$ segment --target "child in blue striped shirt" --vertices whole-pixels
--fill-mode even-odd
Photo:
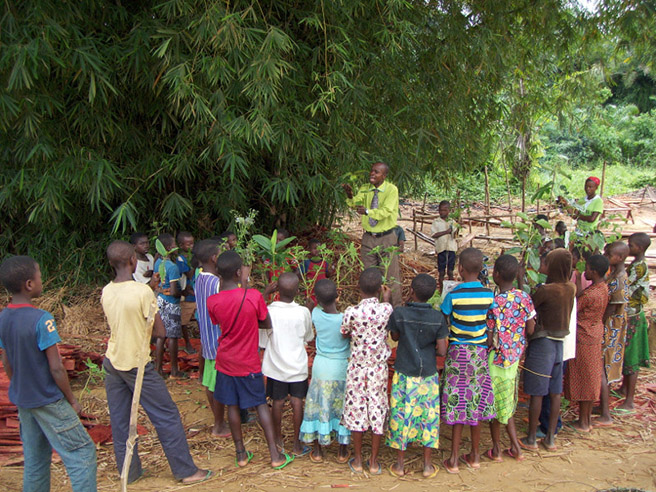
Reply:
[[[481,429],[479,422],[495,418],[494,396],[489,372],[487,351],[492,333],[487,331],[486,317],[489,308],[494,306],[494,296],[492,291],[482,285],[478,278],[483,265],[483,253],[475,248],[467,248],[460,254],[458,272],[463,282],[446,295],[441,306],[441,311],[449,320],[450,325],[449,344],[443,378],[443,390],[441,410],[443,422],[453,426],[451,456],[442,463],[448,473],[459,473],[459,461],[471,468],[476,469],[480,467],[480,456],[479,445]],[[472,449],[469,454],[458,455],[462,432],[465,425],[471,426]]]

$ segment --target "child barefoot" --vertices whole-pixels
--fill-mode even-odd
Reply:
[[[579,420],[572,425],[581,432],[590,432],[592,405],[599,397],[600,392],[602,367],[603,315],[608,303],[608,288],[604,280],[609,264],[608,259],[602,255],[593,255],[586,261],[586,277],[593,282],[577,299],[577,324],[576,357],[569,362],[565,380],[565,397],[573,403],[579,402]]]
[[[494,396],[489,372],[487,348],[491,337],[486,331],[486,316],[489,308],[493,306],[494,296],[490,289],[483,287],[478,277],[483,265],[483,255],[479,249],[467,248],[460,255],[458,271],[464,282],[447,294],[442,303],[441,310],[444,315],[449,317],[450,325],[449,346],[445,363],[441,413],[443,420],[448,424],[453,426],[451,455],[442,463],[448,473],[459,473],[459,461],[474,469],[480,468],[480,458],[479,445],[481,430],[480,422],[494,418]],[[469,454],[459,455],[462,432],[465,425],[470,426],[471,431],[472,447]]]
[[[634,397],[639,367],[649,367],[648,325],[643,307],[649,301],[649,276],[648,267],[645,258],[645,253],[652,242],[646,233],[635,233],[628,238],[630,252],[629,255],[635,258],[627,270],[629,286],[629,301],[627,309],[627,332],[623,371],[624,377],[622,390],[626,396],[625,400],[618,408],[624,410],[634,410]]]
[[[363,271],[359,279],[359,287],[362,300],[358,305],[346,309],[340,331],[344,337],[351,337],[351,358],[348,366],[344,407],[342,422],[352,432],[354,445],[354,458],[349,460],[349,466],[354,473],[363,473],[362,448],[363,434],[369,429],[373,430],[371,456],[368,464],[370,473],[376,475],[382,473],[382,468],[378,461],[378,454],[389,406],[387,395],[388,369],[387,360],[391,354],[387,341],[386,327],[393,308],[389,302],[391,298],[391,291],[386,286],[382,287],[382,274],[378,268],[370,267]],[[377,301],[382,289],[383,303]]]
[[[439,377],[436,364],[436,356],[444,356],[446,352],[448,329],[442,313],[433,309],[427,302],[435,292],[437,284],[434,278],[426,274],[419,274],[413,280],[411,286],[412,301],[404,307],[395,308],[388,325],[393,340],[398,341],[397,354],[390,401],[390,420],[387,443],[391,447],[397,449],[397,462],[390,466],[389,472],[398,478],[405,474],[404,465],[405,450],[410,442],[419,441],[424,448],[423,473],[424,478],[433,478],[439,470],[431,463],[431,451],[439,447]]]
[[[315,286],[315,294],[320,305],[312,311],[312,321],[316,330],[316,352],[312,369],[312,377],[306,400],[303,421],[301,428],[301,441],[314,445],[310,458],[314,462],[322,462],[325,454],[322,448],[329,445],[335,436],[339,444],[337,462],[345,463],[349,456],[347,447],[350,442],[351,432],[340,423],[343,407],[348,361],[350,354],[349,340],[341,336],[340,330],[343,316],[336,308],[337,290],[335,283],[329,279],[320,279]]]
[[[216,383],[216,356],[218,348],[218,340],[221,334],[220,327],[212,322],[207,307],[207,300],[213,295],[219,292],[220,281],[217,275],[216,265],[219,253],[220,241],[204,240],[195,245],[194,252],[196,257],[200,263],[202,270],[196,280],[195,287],[198,323],[201,343],[201,352],[199,360],[201,383],[205,388],[207,398],[214,417],[214,423],[210,434],[215,437],[230,437],[230,430],[224,419],[225,409],[224,405],[216,400],[213,395]]]
[[[308,390],[308,359],[305,345],[314,338],[310,313],[307,307],[298,304],[293,300],[298,293],[299,280],[295,273],[287,272],[281,274],[278,281],[278,289],[280,300],[271,303],[268,308],[271,319],[271,330],[266,331],[268,338],[262,364],[262,372],[267,377],[266,388],[267,397],[273,400],[272,411],[275,439],[279,448],[284,450],[284,445],[281,426],[283,406],[288,395],[292,407],[294,432],[292,453],[296,458],[310,453],[310,448],[302,445],[299,436],[303,415],[303,402]]]
[[[528,436],[520,440],[520,446],[527,450],[537,450],[536,433],[542,405],[543,396],[550,395],[549,425],[545,436],[541,441],[548,450],[555,450],[555,434],[560,411],[560,404],[563,385],[563,339],[569,334],[569,325],[576,292],[576,286],[569,281],[572,267],[572,256],[569,251],[562,249],[555,249],[546,256],[547,273],[546,283],[538,287],[532,297],[537,316],[535,331],[529,340],[524,367],[524,390],[530,397]]]
[[[515,257],[508,255],[502,255],[496,260],[493,272],[493,279],[501,292],[494,299],[494,307],[488,311],[487,318],[488,332],[492,332],[493,343],[488,360],[494,395],[496,418],[489,424],[493,445],[486,455],[490,460],[498,462],[502,461],[500,442],[500,425],[505,424],[510,439],[511,447],[503,451],[504,454],[519,461],[523,459],[514,421],[518,391],[518,366],[526,345],[526,335],[532,335],[535,324],[535,311],[530,296],[524,292],[513,287],[513,281],[517,275],[519,264]]]
[[[440,292],[446,275],[449,280],[454,280],[454,270],[456,259],[457,244],[454,235],[453,223],[447,219],[450,213],[450,203],[446,200],[442,200],[439,205],[439,218],[435,219],[431,226],[431,237],[435,239],[435,248],[437,256]]]
[[[608,286],[609,294],[609,302],[604,315],[604,337],[602,345],[603,361],[602,381],[600,396],[600,406],[601,414],[599,418],[594,421],[594,426],[607,426],[613,422],[610,414],[609,401],[610,384],[621,380],[627,322],[625,309],[628,302],[628,285],[627,276],[624,263],[629,252],[628,244],[618,241],[607,245],[605,255],[609,260],[611,271],[606,281]]]
[[[235,251],[226,251],[219,256],[217,262],[217,271],[221,281],[219,293],[210,297],[207,302],[210,319],[221,327],[216,360],[217,377],[214,396],[221,403],[228,406],[228,415],[230,428],[236,451],[236,466],[244,467],[253,459],[253,454],[245,449],[241,426],[240,409],[255,408],[268,445],[272,468],[281,469],[293,461],[293,456],[281,453],[276,445],[271,413],[266,403],[265,391],[258,350],[258,328],[271,329],[271,320],[262,294],[254,289],[242,288],[238,286],[242,278],[242,260]],[[275,289],[275,284],[270,284],[265,291],[266,296]]]
[[[159,312],[163,321],[166,333],[165,338],[158,338],[156,344],[156,357],[155,368],[159,374],[163,375],[162,365],[165,346],[167,339],[171,363],[171,371],[170,375],[172,379],[180,379],[189,376],[178,369],[178,339],[182,338],[180,298],[182,294],[181,283],[181,273],[176,263],[177,253],[173,252],[169,257],[156,259],[154,266],[154,271],[159,271],[159,265],[164,261],[165,269],[165,277],[161,278],[159,287],[162,291],[158,293],[157,300]],[[169,234],[163,233],[158,238],[166,250],[170,251],[177,248],[175,239]]]

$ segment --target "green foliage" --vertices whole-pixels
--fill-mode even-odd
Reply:
[[[172,250],[167,250],[163,243],[158,239],[156,239],[155,244],[157,253],[162,257],[162,261],[160,263],[158,271],[162,284],[166,283],[166,271],[165,260],[180,249],[177,247],[170,249]]]
[[[577,55],[588,18],[561,1],[524,2],[520,0],[415,2],[405,0],[271,1],[168,0],[136,2],[34,0],[30,2],[5,1],[0,27],[0,200],[3,213],[0,252],[31,254],[44,263],[44,273],[70,285],[107,279],[109,267],[96,268],[110,239],[137,229],[147,232],[189,230],[199,237],[214,235],[231,222],[231,210],[258,210],[261,231],[279,224],[297,229],[316,223],[330,225],[343,204],[340,178],[367,167],[373,160],[384,159],[392,165],[391,179],[403,190],[427,172],[450,185],[457,174],[480,168],[494,154],[512,155],[517,135],[533,127],[546,111],[561,107],[585,89]],[[527,89],[525,95],[517,97],[520,79]]]

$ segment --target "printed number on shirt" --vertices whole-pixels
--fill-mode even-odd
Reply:
[[[55,321],[52,319],[50,319],[45,322],[45,323],[47,330],[51,333],[55,331],[56,329]]]

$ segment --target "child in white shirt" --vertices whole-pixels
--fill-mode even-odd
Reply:
[[[299,280],[296,274],[288,272],[280,276],[278,282],[280,301],[273,302],[268,307],[272,325],[262,364],[262,372],[267,378],[266,395],[273,400],[272,413],[276,442],[282,450],[283,444],[281,425],[283,404],[289,394],[293,412],[294,430],[292,453],[296,456],[302,456],[310,452],[311,448],[303,445],[298,438],[303,417],[303,402],[308,390],[308,360],[305,344],[314,339],[310,310],[294,302],[294,297],[298,294]]]

